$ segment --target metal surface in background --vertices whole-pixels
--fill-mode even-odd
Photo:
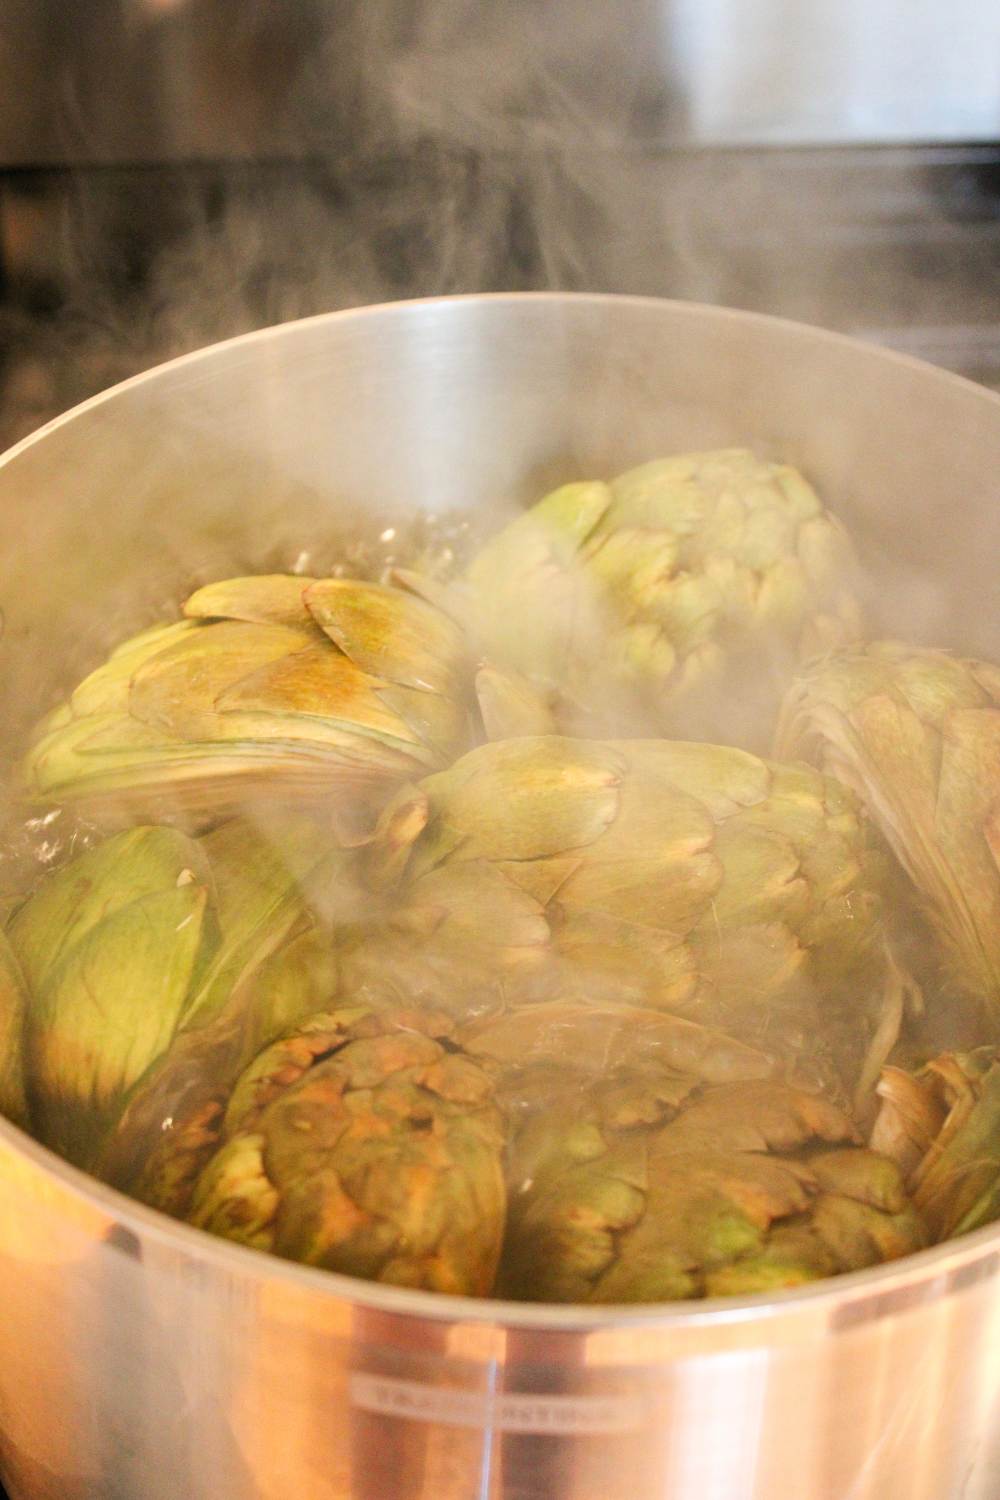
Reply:
[[[663,5],[664,53],[679,58],[678,72],[688,89],[688,137],[701,143],[750,142],[941,141],[995,139],[1000,135],[1000,7],[990,0],[818,0],[669,0]]]
[[[624,0],[596,7],[591,0],[420,0],[403,7],[391,0],[130,0],[6,0],[0,12],[0,166],[264,157],[332,150],[357,127],[359,101],[387,105],[395,128],[407,130],[434,114],[439,129],[462,136],[485,106],[523,132],[542,93],[557,101],[561,129],[673,145],[993,140],[1000,136],[1000,7],[989,0],[699,0]]]
[[[995,1500],[1000,1490],[1000,1225],[885,1267],[763,1299],[642,1310],[509,1306],[374,1286],[269,1258],[173,1223],[101,1187],[0,1121],[0,1470],[14,1500],[772,1500]],[[380,521],[419,509],[508,504],[569,476],[615,472],[656,452],[745,441],[803,467],[858,537],[885,620],[908,620],[907,635],[996,656],[998,620],[981,603],[993,595],[1000,534],[1000,397],[938,370],[813,329],[725,310],[628,298],[499,296],[360,309],[252,335],[155,370],[56,423],[0,462],[0,571],[4,617],[0,712],[8,736],[15,704],[46,699],[71,658],[103,648],[90,633],[112,617],[124,635],[155,597],[178,597],[193,564],[246,562],[280,538],[291,558],[310,530],[362,512]]]

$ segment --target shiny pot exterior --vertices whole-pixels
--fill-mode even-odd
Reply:
[[[14,1500],[662,1500],[987,1500],[1000,1493],[1000,1228],[894,1265],[774,1298],[628,1310],[512,1307],[384,1289],[278,1262],[175,1225],[83,1177],[8,1126],[0,1125],[0,1470]],[[958,378],[832,335],[748,314],[640,299],[538,295],[455,299],[342,312],[246,337],[156,369],[50,425],[0,463],[0,721],[10,742],[50,703],[60,678],[91,663],[111,630],[143,624],[193,577],[307,547],[311,526],[464,507],[503,509],[563,477],[605,473],[668,450],[743,442],[801,465],[853,528],[871,568],[873,601],[910,636],[997,654],[996,580],[1000,524],[1000,399]]]

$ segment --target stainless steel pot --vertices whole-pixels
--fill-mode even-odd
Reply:
[[[624,1311],[483,1304],[379,1288],[272,1260],[174,1224],[95,1184],[5,1124],[0,1127],[0,1421],[3,1476],[15,1500],[627,1500],[993,1500],[1000,1491],[1000,1227],[894,1265],[777,1297]],[[635,299],[544,295],[467,298],[343,312],[241,338],[154,370],[63,417],[10,453],[0,466],[0,597],[6,617],[0,679],[8,735],[47,703],[57,678],[93,650],[97,634],[150,617],[185,579],[307,538],[311,520],[396,517],[417,507],[502,506],[557,476],[605,472],[669,449],[745,441],[801,464],[856,530],[873,565],[873,598],[909,634],[997,654],[996,584],[1000,522],[1000,399],[958,378],[826,333],[739,312]]]

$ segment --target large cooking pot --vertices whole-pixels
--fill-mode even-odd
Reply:
[[[0,1127],[0,1419],[3,1477],[15,1500],[635,1500],[989,1500],[1000,1494],[1000,1228],[990,1228],[897,1264],[772,1297],[640,1309],[552,1308],[458,1300],[369,1285],[274,1260],[177,1225],[88,1179],[6,1124]],[[333,314],[238,339],[164,366],[80,407],[13,450],[0,465],[0,598],[6,618],[0,686],[7,735],[50,703],[60,677],[89,663],[110,634],[153,618],[195,574],[292,555],[315,530],[374,516],[388,525],[417,508],[503,507],[559,477],[605,473],[668,450],[744,441],[802,466],[856,531],[872,567],[875,605],[910,636],[1000,653],[996,612],[1000,478],[1000,399],[961,379],[837,336],[753,315],[625,297],[499,296],[411,303]]]

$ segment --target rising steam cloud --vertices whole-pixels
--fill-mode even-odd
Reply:
[[[825,158],[821,152],[764,153],[666,149],[693,134],[690,64],[684,45],[689,8],[678,0],[623,0],[612,17],[585,1],[420,0],[403,8],[389,0],[302,0],[291,15],[254,0],[136,0],[122,11],[123,33],[111,56],[98,45],[105,12],[66,39],[48,117],[34,123],[52,150],[81,163],[109,161],[117,108],[134,108],[138,79],[148,116],[147,159],[204,161],[202,168],[154,174],[78,174],[68,193],[58,239],[69,290],[65,310],[45,350],[54,406],[65,406],[133,370],[224,337],[316,312],[407,296],[525,288],[630,292],[753,307],[854,331],[903,330],[953,317],[957,286],[929,273],[919,247],[948,235],[949,209],[937,200],[921,159],[898,156]],[[0,79],[22,58],[31,67],[31,38],[61,10],[20,2],[0,22]],[[978,240],[954,275],[966,286],[991,284],[990,245]],[[220,146],[233,160],[262,155],[258,166],[221,169],[209,160]],[[9,81],[18,97],[30,99],[29,79],[15,71]],[[872,244],[865,244],[859,217],[874,215]],[[892,195],[881,208],[879,172]]]

